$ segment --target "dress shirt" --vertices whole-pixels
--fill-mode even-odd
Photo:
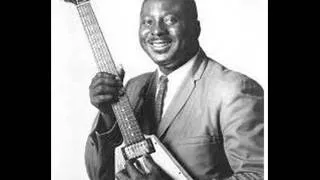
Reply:
[[[163,103],[162,118],[165,113],[169,105],[173,99],[176,93],[180,91],[178,90],[181,89],[181,85],[183,81],[187,76],[190,71],[191,71],[195,61],[199,53],[199,51],[198,51],[195,56],[194,56],[188,61],[183,65],[169,74],[167,75],[166,75],[163,73],[161,71],[158,66],[157,71],[158,73],[158,77],[157,81],[159,82],[159,79],[162,75],[167,76],[168,80],[167,85],[167,89],[165,94],[164,95]],[[156,94],[156,98],[158,93],[159,87],[159,83],[158,84]]]

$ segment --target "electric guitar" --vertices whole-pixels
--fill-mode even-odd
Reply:
[[[127,95],[125,94],[119,98],[118,102],[112,104],[112,108],[116,117],[116,120],[120,129],[123,139],[123,143],[115,149],[115,173],[116,173],[123,169],[126,160],[131,159],[136,159],[141,164],[141,168],[148,173],[149,171],[144,164],[141,157],[146,153],[150,155],[158,166],[168,175],[173,179],[180,180],[187,180],[192,179],[191,177],[174,158],[170,153],[155,135],[144,135],[141,130],[135,117]],[[105,40],[97,20],[90,3],[89,0],[65,0],[66,2],[70,2],[76,5],[80,17],[94,55],[95,61],[99,71],[102,72],[107,72],[119,76],[117,72],[115,64],[112,58]]]

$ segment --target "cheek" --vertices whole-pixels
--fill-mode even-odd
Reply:
[[[171,37],[175,42],[176,40],[176,43],[182,43],[180,42],[184,40],[183,35],[184,37],[183,33],[182,28],[181,26],[174,26],[176,27],[172,27],[168,28],[168,31]]]
[[[179,34],[179,30],[177,28],[171,27],[172,28],[168,28],[169,35],[174,38],[178,38],[180,33]]]
[[[141,41],[142,41],[146,39],[150,31],[151,30],[147,29],[141,28],[139,31],[140,42]]]

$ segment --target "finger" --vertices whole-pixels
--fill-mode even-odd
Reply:
[[[102,77],[113,77],[113,78],[117,75],[106,72],[98,72],[96,75],[97,78]]]
[[[116,69],[121,81],[123,81],[124,75],[125,77],[125,72],[122,64],[118,64],[116,67]]]
[[[92,88],[90,89],[94,88],[99,85],[106,85],[114,87],[122,87],[122,81],[116,79],[112,77],[102,77],[92,80],[91,84],[90,84],[89,88]]]
[[[106,102],[110,102],[116,100],[116,97],[112,96],[114,95],[107,94],[109,95],[99,95],[95,96],[91,99],[91,103],[94,104],[98,105]]]
[[[115,78],[117,77],[113,76],[107,76],[103,77],[93,78],[91,82],[91,86],[93,86],[93,87],[100,83],[108,84],[112,85],[114,84],[116,85],[121,84],[123,83],[119,80]]]
[[[130,178],[126,172],[127,171],[123,170],[115,174],[116,178],[119,180],[129,180]]]
[[[126,90],[125,89],[124,87],[121,87],[118,92],[119,97],[120,96],[123,96],[124,95]]]
[[[138,160],[136,162],[135,160],[134,166],[135,164],[135,168],[141,173],[139,174],[144,174],[148,173],[146,172],[144,167],[142,163]]]
[[[159,170],[159,166],[153,161],[152,157],[148,154],[147,154],[143,156],[143,159],[144,163],[148,169],[152,171]]]
[[[142,174],[138,171],[134,165],[132,160],[128,160],[130,161],[127,161],[126,165],[126,169],[128,173],[131,178],[135,179],[139,176],[142,176]]]
[[[92,96],[101,95],[105,95],[110,94],[115,95],[119,94],[119,92],[121,88],[119,87],[112,87],[104,85],[99,85],[101,86],[98,86],[91,90],[90,92]]]
[[[95,80],[99,78],[105,78],[106,77],[115,78],[116,75],[106,72],[100,72],[96,73],[94,77],[93,76],[92,80]]]

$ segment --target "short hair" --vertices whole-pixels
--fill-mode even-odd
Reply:
[[[196,20],[198,19],[198,15],[197,6],[195,0],[180,0],[180,1],[184,1],[184,6],[190,17],[191,18]],[[144,0],[142,4],[142,8],[146,2],[151,0]],[[161,0],[164,1],[171,1],[169,0]],[[177,1],[179,0],[170,0],[173,1]]]

